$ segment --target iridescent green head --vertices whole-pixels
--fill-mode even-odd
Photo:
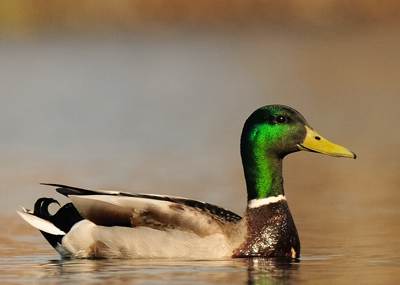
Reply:
[[[271,196],[283,195],[282,164],[282,160],[287,154],[301,150],[317,152],[333,156],[351,157],[355,159],[355,154],[343,147],[335,144],[327,140],[314,131],[308,124],[303,116],[297,111],[287,106],[281,105],[268,105],[254,111],[246,121],[242,132],[241,141],[241,153],[248,193],[248,200],[264,198]]]
[[[269,105],[258,109],[250,115],[250,116],[246,121],[243,130],[241,139],[242,151],[249,151],[253,152],[257,150],[261,152],[260,155],[268,154],[271,156],[283,158],[287,154],[298,150],[297,144],[303,141],[306,134],[306,130],[305,127],[307,123],[303,116],[295,110],[289,107],[280,105]]]

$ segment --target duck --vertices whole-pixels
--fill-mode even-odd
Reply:
[[[243,216],[212,204],[180,197],[150,194],[138,194],[118,191],[85,189],[61,184],[42,183],[53,188],[59,193],[67,197],[71,201],[62,206],[56,199],[45,197],[38,199],[31,210],[22,207],[18,212],[22,219],[41,232],[50,245],[64,258],[133,258],[214,259],[260,257],[300,259],[300,242],[297,230],[286,199],[283,185],[282,170],[283,159],[289,154],[301,151],[307,151],[337,157],[356,158],[356,154],[344,147],[334,143],[323,137],[312,128],[298,111],[285,105],[266,105],[254,111],[246,120],[241,133],[240,150],[247,193],[247,207]],[[48,207],[54,203],[61,206],[55,214],[50,214]]]

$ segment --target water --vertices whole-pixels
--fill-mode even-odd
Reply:
[[[0,48],[0,181],[0,284],[95,284],[104,282],[123,284],[283,284],[289,283],[320,284],[394,284],[400,282],[400,204],[398,108],[400,87],[398,77],[400,68],[398,30],[394,27],[339,33],[317,33],[269,31],[159,35],[134,35],[127,38],[47,38],[35,41],[0,41]],[[39,186],[40,181],[116,190],[177,195],[207,201],[243,213],[246,197],[239,153],[239,136],[244,119],[254,108],[271,103],[283,103],[297,108],[322,135],[355,151],[358,155],[358,160],[336,159],[308,153],[295,154],[285,160],[284,173],[286,195],[299,232],[302,246],[302,260],[292,263],[260,259],[204,261],[164,260],[61,260],[38,233],[20,220],[13,211],[20,205],[31,207],[38,196],[52,196],[65,201],[50,188]]]
[[[330,247],[320,246],[325,243],[323,235],[317,235],[314,246],[310,244],[304,249],[302,258],[294,263],[280,260],[252,259],[218,260],[213,261],[203,260],[196,261],[174,260],[131,260],[127,259],[73,260],[62,260],[51,250],[39,234],[19,223],[7,227],[2,224],[2,233],[9,231],[8,237],[2,234],[1,238],[4,246],[4,239],[12,240],[7,247],[1,248],[0,268],[1,284],[98,284],[106,282],[112,284],[265,284],[318,284],[322,283],[339,284],[347,284],[355,281],[359,284],[392,284],[398,281],[400,260],[397,254],[391,256],[377,250],[369,252],[370,248],[366,245],[348,249],[343,241],[335,244],[334,240],[339,241],[338,237],[328,237],[333,243]]]

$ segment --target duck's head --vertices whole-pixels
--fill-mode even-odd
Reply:
[[[321,136],[311,127],[300,113],[292,108],[282,105],[268,105],[255,110],[246,121],[243,130],[241,141],[242,147],[242,156],[246,154],[243,151],[260,152],[259,155],[264,153],[272,157],[284,158],[287,154],[302,150],[338,157],[356,158],[355,154],[343,146],[334,143]]]
[[[335,143],[331,142],[320,135],[308,124],[303,116],[295,110],[289,107],[281,105],[269,105],[258,109],[252,113],[245,123],[242,134],[241,141],[241,153],[245,175],[249,200],[263,198],[272,196],[283,195],[282,165],[282,159],[288,154],[302,150],[338,157],[356,158],[355,154],[346,148]]]

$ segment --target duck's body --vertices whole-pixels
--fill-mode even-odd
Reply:
[[[279,105],[271,105],[258,109],[247,120],[242,133],[241,150],[248,194],[248,206],[243,218],[232,212],[210,204],[188,199],[177,197],[107,191],[90,190],[55,184],[48,184],[57,187],[58,192],[70,198],[71,202],[65,205],[53,216],[48,213],[48,205],[56,201],[50,198],[41,198],[35,204],[34,211],[24,209],[19,213],[23,219],[40,230],[49,243],[64,257],[93,258],[173,258],[196,259],[215,259],[231,257],[248,257],[253,256],[298,258],[300,254],[300,241],[284,195],[282,173],[282,159],[286,154],[302,149],[338,156],[355,157],[353,153],[318,136],[307,124],[302,116],[291,108]]]
[[[61,193],[68,196],[72,202],[62,207],[54,216],[50,216],[47,209],[49,204],[56,201],[50,198],[42,198],[37,201],[34,212],[26,210],[19,213],[25,220],[40,230],[53,247],[64,257],[94,258],[172,258],[195,259],[214,259],[232,257],[259,256],[274,256],[279,252],[278,256],[298,257],[300,245],[295,226],[284,197],[265,199],[258,205],[249,205],[244,218],[232,212],[210,204],[188,199],[168,196],[158,196],[83,189],[61,185],[51,184]],[[38,218],[48,222],[38,223]]]
[[[69,197],[73,203],[65,205],[53,218],[47,218],[51,223],[48,227],[39,228],[51,244],[64,256],[85,257],[118,257],[141,258],[180,258],[191,259],[224,258],[232,255],[233,248],[237,247],[245,233],[242,232],[244,220],[239,216],[231,212],[207,203],[177,197],[89,190],[59,185],[51,185],[57,187],[57,191]],[[47,206],[55,200],[43,198],[47,200],[38,201],[32,214],[44,218],[48,217]],[[65,226],[66,217],[73,217],[74,221]],[[29,221],[32,215],[25,212],[23,218]],[[59,234],[52,226],[62,230],[67,234],[53,235]]]

